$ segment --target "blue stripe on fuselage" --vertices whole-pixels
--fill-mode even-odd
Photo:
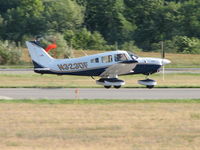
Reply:
[[[98,76],[105,71],[106,68],[97,68],[99,69],[94,69],[81,71],[71,72],[59,72],[48,70],[50,71],[36,70],[34,71],[37,73],[46,74],[50,74],[65,75],[70,75],[85,76]]]
[[[98,76],[105,71],[106,67],[102,67],[104,68],[99,68],[88,70],[72,72],[58,72],[49,70],[47,71],[39,70],[35,70],[36,73],[46,74],[50,74],[65,75],[72,75],[89,76]],[[128,75],[133,74],[142,74],[147,75],[152,74],[158,72],[159,68],[160,70],[161,65],[149,64],[137,64],[135,68],[134,67],[133,72],[127,74],[130,74]]]

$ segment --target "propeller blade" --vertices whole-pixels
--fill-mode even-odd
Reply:
[[[165,58],[165,54],[164,45],[163,41],[161,41],[161,58],[164,59]]]
[[[165,56],[164,43],[165,42],[161,41],[161,51],[162,65],[162,70],[163,78],[163,82],[165,79],[165,73],[164,60]]]

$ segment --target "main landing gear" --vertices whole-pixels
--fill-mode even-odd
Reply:
[[[105,88],[108,89],[112,87],[108,85],[104,85]]]
[[[108,89],[112,87],[112,86],[108,85],[104,85],[105,88]],[[118,86],[113,86],[114,88],[118,89],[122,86],[120,85]]]
[[[112,86],[110,86],[106,85],[108,86],[104,85],[105,88],[108,89],[112,87]],[[121,88],[121,86],[113,86],[113,87],[117,89]]]
[[[100,85],[102,85],[106,88],[108,89],[112,87],[112,86],[117,89],[118,89],[123,85],[126,83],[122,80],[115,78],[102,78],[96,81],[96,83]]]
[[[122,88],[120,87],[126,83],[124,81],[117,78],[102,78],[98,80],[96,80],[96,82],[97,84],[102,85],[106,88],[108,89],[112,87],[116,88],[117,89]],[[147,88],[152,89],[156,84],[157,86],[157,82],[156,81],[152,79],[147,78],[143,80],[138,80],[138,83],[142,85],[145,85]]]

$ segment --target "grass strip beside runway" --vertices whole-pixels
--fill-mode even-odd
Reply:
[[[0,76],[1,80],[0,85],[1,88],[78,88],[76,87],[83,88],[90,88],[92,87],[99,88],[103,86],[96,85],[95,80],[89,77],[71,76],[64,76],[46,75],[42,75],[31,73],[33,74],[15,74],[1,73]],[[158,85],[155,87],[159,87],[161,88],[165,87],[170,88],[184,88],[188,87],[195,88],[199,88],[200,86],[200,77],[198,73],[182,73],[176,74],[177,73],[173,74],[167,74],[166,73],[164,81],[162,74],[155,74],[149,77],[157,81]],[[130,75],[128,76],[120,76],[119,78],[125,81],[126,85],[122,87],[130,88],[137,87],[145,87],[138,84],[137,81],[145,78],[145,76],[143,75]],[[97,76],[95,79],[99,79]]]
[[[69,100],[60,99],[50,100],[45,99],[33,100],[27,99],[23,99],[21,100],[0,100],[0,103],[10,103],[17,104],[21,103],[34,104],[113,104],[128,103],[132,104],[139,103],[188,103],[186,104],[195,103],[200,103],[200,99],[185,99],[179,100],[175,99],[171,99],[153,100],[105,100],[101,99],[87,100],[88,99],[84,100],[75,99]]]
[[[200,100],[132,100],[51,100],[0,100],[0,148],[3,150],[65,150],[73,150],[77,149],[84,150],[158,150],[196,150],[200,148]]]

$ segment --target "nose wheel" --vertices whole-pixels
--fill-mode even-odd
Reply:
[[[149,89],[152,89],[156,84],[157,86],[157,82],[155,80],[151,79],[146,79],[144,80],[138,80],[138,83],[145,86]]]
[[[150,89],[154,88],[154,85],[147,85],[146,88]]]
[[[107,89],[111,88],[111,86],[103,86]]]

